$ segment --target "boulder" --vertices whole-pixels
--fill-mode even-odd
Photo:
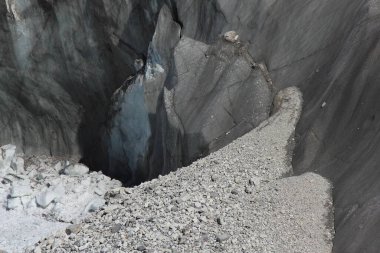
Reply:
[[[55,192],[49,191],[44,191],[36,196],[36,201],[39,207],[44,208],[49,207],[47,206],[57,198],[57,194]]]
[[[74,165],[70,165],[65,168],[63,172],[64,172],[65,175],[72,176],[81,176],[89,173],[89,168],[86,166],[82,164],[76,164]]]
[[[10,193],[10,197],[12,198],[19,197],[28,196],[32,195],[33,192],[30,186],[31,185],[23,184],[14,184],[11,189]]]
[[[223,36],[226,41],[233,43],[235,43],[239,41],[239,36],[236,31],[229,31],[225,33],[224,36]]]
[[[17,197],[18,198],[8,198],[7,203],[7,209],[10,210],[18,209],[22,208],[22,204],[21,199]]]
[[[59,184],[59,185],[54,186],[47,189],[36,196],[36,204],[42,208],[47,208],[51,202],[52,203],[54,201],[59,201],[61,197],[65,194],[65,189],[63,185]]]

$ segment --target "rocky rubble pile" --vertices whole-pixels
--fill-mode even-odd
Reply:
[[[298,90],[289,88],[278,95],[275,101],[275,114],[257,128],[224,148],[194,163],[190,166],[132,188],[120,188],[109,191],[106,195],[107,204],[95,215],[90,217],[70,231],[64,231],[39,243],[34,252],[263,252],[311,252],[331,252],[333,232],[326,225],[332,226],[331,218],[332,210],[331,191],[329,182],[320,176],[313,174],[284,178],[292,172],[290,163],[294,130],[301,111],[301,96]]]
[[[89,169],[84,165],[67,161],[55,161],[51,158],[45,157],[32,157],[27,159],[27,167],[22,155],[15,155],[16,147],[13,145],[6,145],[0,148],[1,156],[0,165],[1,163],[0,172],[1,179],[0,190],[0,202],[5,209],[10,210],[23,210],[30,214],[38,214],[48,216],[55,220],[59,221],[70,222],[85,215],[89,212],[99,209],[104,203],[104,195],[108,190],[121,186],[120,182],[116,180],[112,180],[100,172],[93,172],[89,173]]]
[[[0,146],[0,210],[1,214],[0,221],[2,225],[0,229],[0,249],[11,249],[17,252],[24,246],[32,245],[43,236],[47,236],[46,231],[52,232],[64,226],[69,222],[78,222],[92,212],[97,210],[105,204],[104,196],[107,191],[122,186],[119,181],[113,180],[99,172],[92,172],[84,165],[67,161],[59,161],[49,157],[25,157],[21,154],[16,154],[16,146],[12,145]],[[11,247],[20,235],[12,236],[15,230],[22,234],[24,243],[16,242],[16,248]],[[28,229],[29,224],[33,225]]]

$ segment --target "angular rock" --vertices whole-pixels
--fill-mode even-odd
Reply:
[[[8,210],[12,210],[22,208],[22,204],[21,199],[17,197],[18,198],[8,198],[7,203],[7,208]]]
[[[36,203],[37,203],[39,207],[45,208],[48,207],[49,204],[57,198],[57,194],[51,191],[44,191],[36,196]]]
[[[65,190],[63,186],[64,185],[59,184],[59,185],[49,188],[42,192],[36,196],[36,202],[38,205],[39,206],[43,208],[47,208],[51,202],[55,201],[59,201],[61,197],[65,194]]]
[[[19,197],[28,196],[32,194],[33,192],[30,186],[31,185],[23,184],[14,184],[11,189],[10,194],[10,195],[12,198]]]
[[[22,204],[24,209],[33,208],[31,207],[36,207],[35,200],[35,198],[31,196],[22,196],[24,197],[20,197],[21,201]]]
[[[62,168],[63,167],[62,162],[58,161],[60,162],[57,162],[54,166],[54,170],[58,171],[59,172]]]

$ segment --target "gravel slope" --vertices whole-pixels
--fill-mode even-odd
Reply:
[[[294,88],[288,88],[277,95],[274,105],[275,114],[257,128],[224,148],[194,163],[190,166],[133,188],[117,188],[106,195],[107,205],[95,215],[87,219],[71,234],[63,232],[42,242],[36,248],[36,252],[172,252],[304,252],[317,253],[331,252],[333,235],[331,218],[332,212],[331,191],[329,182],[318,175],[310,173],[296,177],[282,178],[292,173],[290,163],[294,130],[301,112],[302,100],[300,92]]]

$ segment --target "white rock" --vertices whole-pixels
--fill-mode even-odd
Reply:
[[[0,147],[0,176],[4,176],[6,173],[8,169],[10,169],[11,162],[14,157],[16,150],[16,146],[12,145],[8,144],[10,145],[7,145]]]
[[[46,191],[45,191],[36,196],[36,201],[38,205],[39,206],[43,208],[49,207],[48,206],[49,204],[55,200],[57,196],[56,193],[48,190]]]
[[[41,253],[42,252],[41,248],[37,246],[34,250],[33,252],[36,253]]]
[[[53,187],[53,191],[56,193],[57,197],[55,200],[56,201],[60,201],[61,199],[65,194],[65,187],[60,183],[58,184]]]
[[[28,196],[32,194],[32,190],[30,186],[31,185],[21,184],[14,184],[11,189],[10,194],[11,198],[19,197]]]
[[[9,198],[7,202],[7,209],[12,210],[22,208],[22,203],[20,198]]]
[[[24,171],[24,159],[21,157],[17,157],[13,159],[11,163],[11,168],[17,172],[19,173],[23,171]]]
[[[48,207],[51,202],[56,201],[60,201],[60,200],[63,196],[65,194],[65,190],[63,186],[64,185],[58,184],[60,185],[57,185],[48,189],[41,193],[36,196],[36,201],[39,207],[45,208]]]
[[[26,206],[24,203],[24,207],[27,209],[32,209],[37,208],[37,204],[35,200],[35,198],[32,198],[27,204],[26,202]]]
[[[59,171],[61,170],[63,166],[61,162],[57,162],[54,166],[54,170]]]
[[[20,198],[22,204],[24,208],[29,208],[33,206],[33,203],[35,203],[35,201],[32,201],[35,199],[31,196],[24,196]]]
[[[9,160],[7,161],[11,162],[15,154],[16,150],[16,146],[11,144],[7,144],[9,145],[5,145],[0,148],[1,150],[2,161],[3,160]]]
[[[82,164],[74,164],[76,165],[71,165],[67,166],[64,170],[64,174],[66,175],[73,176],[81,176],[87,174],[89,172],[89,168]]]

